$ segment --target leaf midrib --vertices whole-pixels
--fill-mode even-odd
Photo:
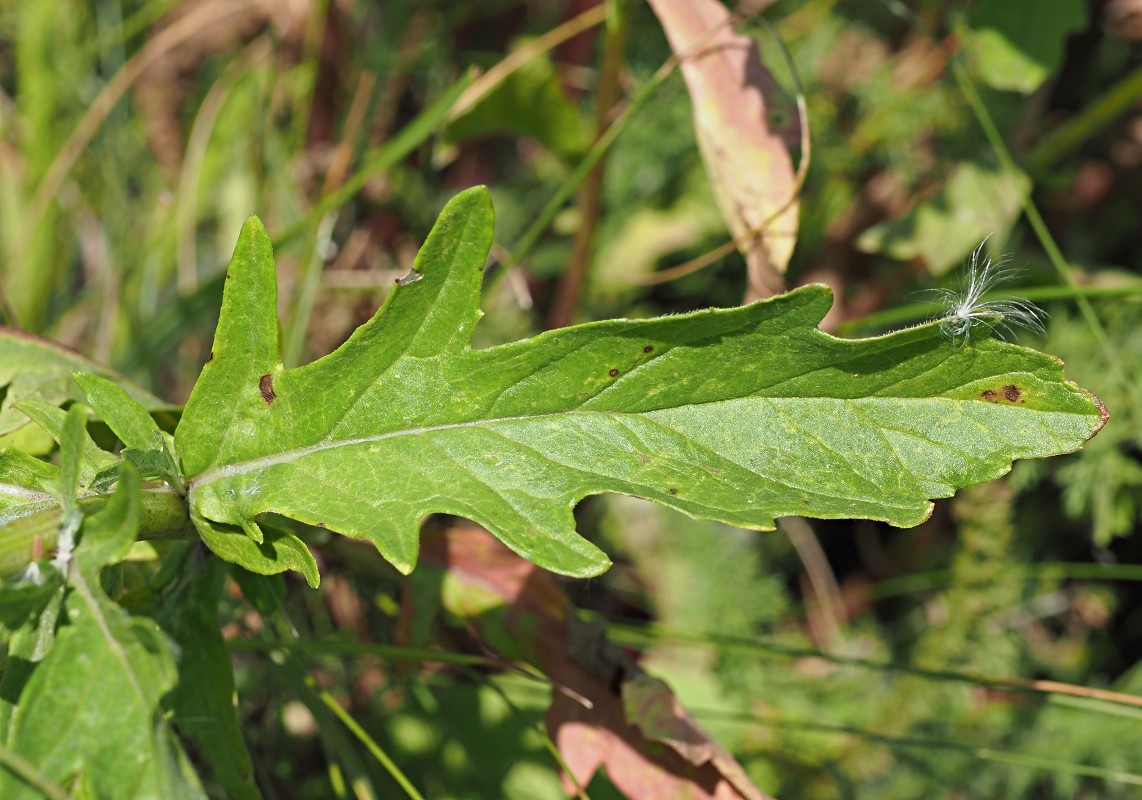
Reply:
[[[581,414],[610,417],[641,417],[652,412],[750,399],[752,395],[733,398],[721,398],[635,412],[578,408],[535,414],[488,418],[403,429],[372,435],[332,441],[326,441],[273,454],[206,469],[196,475],[188,477],[186,483],[189,496],[200,487],[219,479],[251,473],[270,467],[295,461],[315,453],[407,436],[506,423],[557,418]],[[872,399],[924,402],[940,400],[956,403],[985,402],[976,400],[938,396],[934,397],[897,397],[823,398],[819,396],[790,396],[778,398],[755,396],[759,399],[774,400],[836,400],[842,402],[865,401]],[[1044,411],[1037,409],[1022,409],[1033,413],[1075,413]],[[874,423],[869,423],[874,427],[882,427]]]

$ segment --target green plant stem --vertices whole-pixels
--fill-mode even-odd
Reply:
[[[317,689],[318,696],[339,720],[360,740],[374,757],[379,761],[410,798],[414,800],[425,800],[422,796],[391,758],[339,703],[326,690]]]
[[[305,259],[293,317],[290,324],[282,354],[282,362],[288,369],[299,365],[325,262],[324,253],[330,241],[333,228],[336,222],[337,214],[329,213],[322,218],[309,242],[307,255]]]
[[[1050,699],[1059,696],[1067,696],[1119,707],[1134,716],[1142,716],[1142,697],[1125,693],[1059,683],[1052,681],[1029,681],[980,675],[960,671],[926,669],[910,665],[839,655],[814,648],[796,647],[756,638],[721,635],[716,633],[687,630],[654,623],[632,623],[611,618],[607,620],[608,636],[616,643],[636,646],[666,642],[711,646],[724,650],[791,658],[818,658],[835,664],[921,677],[935,681],[950,681]]]
[[[361,643],[338,640],[324,641],[278,641],[251,639],[231,639],[226,645],[233,651],[281,651],[305,655],[333,655],[356,656],[366,655],[389,660],[405,660],[429,663],[437,663],[467,666],[491,666],[502,664],[502,660],[479,655],[423,648],[415,648],[373,643]]]
[[[1059,160],[1076,149],[1100,130],[1121,116],[1134,106],[1142,95],[1142,66],[1139,66],[1090,103],[1077,115],[1045,136],[1026,157],[1023,162],[1027,171],[1035,175],[1042,174]]]
[[[1089,563],[1049,562],[1038,564],[1009,564],[1005,566],[1004,577],[1032,581],[1047,578],[1058,578],[1068,580],[1131,581],[1142,581],[1142,564],[1105,564]],[[949,570],[936,570],[927,572],[916,573],[879,581],[869,587],[869,599],[876,601],[940,589],[948,584],[951,574]]]
[[[736,722],[754,725],[758,724],[782,728],[838,735],[853,735],[894,748],[911,748],[957,750],[979,760],[1011,764],[1031,769],[1089,777],[1110,781],[1142,786],[1142,775],[1035,755],[977,746],[969,743],[939,738],[889,735],[850,725],[824,723],[817,721],[770,717],[747,713],[730,713],[704,709],[694,709],[695,715],[705,719],[715,719],[725,722]]]
[[[37,551],[46,555],[54,549],[58,538],[62,509],[53,503],[31,513],[7,522],[0,530],[0,579],[5,579],[20,572],[34,560]],[[185,538],[191,536],[194,531],[184,499],[176,493],[168,491],[147,491],[143,492],[139,538],[152,540]],[[103,508],[109,495],[89,495],[78,500],[79,510],[86,516]]]
[[[1069,300],[1080,297],[1089,298],[1107,298],[1142,297],[1142,282],[1132,282],[1127,284],[1106,286],[1097,285],[1085,286],[1045,286],[1021,288],[1015,291],[988,295],[988,299],[1016,298],[1038,302]],[[890,328],[903,324],[927,320],[944,309],[939,303],[913,303],[882,310],[843,323],[837,328],[840,334],[849,335],[864,331]]]

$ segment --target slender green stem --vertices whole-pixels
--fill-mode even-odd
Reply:
[[[232,639],[226,643],[232,651],[280,651],[312,655],[345,655],[354,656],[367,655],[390,660],[402,660],[459,665],[484,666],[501,664],[502,661],[484,656],[423,648],[415,648],[373,643],[361,643],[335,640],[329,641],[277,641],[246,639]]]
[[[1043,302],[1072,299],[1077,297],[1102,298],[1142,297],[1142,282],[1133,282],[1125,284],[1105,286],[1099,285],[1083,286],[1044,286],[1021,288],[1011,292],[996,293],[987,297],[999,299],[1015,297],[1036,302]],[[890,328],[899,325],[929,319],[943,309],[939,303],[922,302],[893,307],[842,323],[837,331],[848,336],[854,332]]]
[[[967,101],[1005,172],[1015,175],[1021,172],[1016,164],[999,130],[959,58],[954,57],[951,61],[951,70],[957,84]],[[1076,304],[1097,342],[1112,371],[1118,379],[1137,419],[1138,413],[1135,388],[1140,383],[1132,379],[1123,367],[1122,362],[1103,325],[1089,301],[1081,295],[1076,295]],[[1070,288],[1077,288],[1077,283],[1066,261],[1033,200],[1030,192],[1026,192],[1022,200],[1023,211],[1031,227],[1063,284]]]
[[[1142,581],[1142,564],[1109,564],[1049,562],[1038,564],[1009,564],[1004,571],[1004,579],[1031,581],[1046,578],[1070,580]],[[881,580],[869,587],[869,599],[880,600],[934,590],[947,585],[951,574],[949,570],[935,570]]]
[[[485,684],[500,697],[518,719],[535,731],[554,760],[574,785],[576,794],[581,800],[591,800],[586,788],[582,786],[578,778],[564,759],[542,723],[537,723],[528,717],[509,696],[502,686],[484,675],[472,673],[471,677],[478,681],[483,680]]]
[[[314,236],[310,238],[293,317],[287,334],[282,356],[283,363],[288,369],[297,366],[300,361],[308,327],[316,299],[325,261],[323,253],[328,245],[336,218],[336,214],[328,213],[320,221]]]
[[[961,751],[976,759],[1010,764],[1044,771],[1077,775],[1128,784],[1142,786],[1142,775],[1085,764],[1063,761],[1055,757],[1047,757],[977,746],[969,743],[931,737],[899,736],[889,735],[854,726],[785,718],[771,718],[753,714],[737,714],[695,709],[695,714],[707,719],[714,718],[724,721],[767,725],[780,728],[797,729],[835,735],[853,735],[894,748],[929,748]]]
[[[416,800],[425,800],[390,757],[377,743],[336,700],[327,690],[317,689],[318,696],[332,712],[365,746],[369,751],[384,767],[405,792],[407,796]]]
[[[957,682],[1046,698],[1064,695],[1099,701],[1135,711],[1142,707],[1142,696],[1047,681],[1029,681],[980,675],[949,670],[932,670],[903,664],[839,655],[813,648],[789,646],[761,639],[721,635],[709,632],[691,631],[653,623],[641,624],[611,620],[607,623],[609,637],[617,643],[637,645],[667,641],[717,647],[727,651],[761,653],[790,658],[818,658],[835,664],[917,676],[928,680]]]
[[[1142,66],[1139,66],[1090,103],[1077,115],[1045,136],[1025,158],[1024,164],[1028,172],[1037,175],[1043,173],[1060,159],[1076,149],[1100,130],[1131,109],[1142,96]]]

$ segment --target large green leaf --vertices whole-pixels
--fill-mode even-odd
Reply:
[[[1061,362],[1051,356],[981,337],[958,349],[931,324],[860,342],[835,339],[816,327],[832,303],[827,287],[811,286],[750,306],[641,321],[616,320],[577,326],[482,351],[468,347],[494,222],[487,191],[477,187],[451,201],[416,259],[414,279],[395,287],[380,312],[334,353],[306,366],[284,370],[278,354],[275,273],[269,242],[260,221],[247,222],[231,263],[213,353],[193,391],[176,434],[192,515],[204,532],[215,522],[239,526],[257,539],[256,515],[270,511],[372,542],[399,570],[410,571],[416,561],[419,521],[430,512],[453,513],[479,522],[522,555],[551,570],[579,576],[600,573],[610,562],[576,533],[572,507],[587,494],[611,491],[643,496],[689,514],[756,529],[771,529],[775,516],[861,517],[909,527],[927,518],[933,499],[1008,472],[1012,460],[1074,451],[1102,426],[1106,413],[1093,395],[1064,380]]]
[[[23,688],[12,719],[8,747],[35,767],[40,777],[62,786],[78,780],[90,797],[120,800],[203,795],[183,782],[175,743],[158,716],[160,698],[176,684],[174,658],[165,636],[152,620],[131,616],[104,595],[98,576],[103,567],[122,561],[138,530],[141,492],[137,473],[126,463],[118,487],[103,510],[85,520],[68,579],[69,586],[64,605],[67,624],[60,628],[54,645]],[[0,797],[10,800],[42,796],[23,778],[8,770],[0,770]]]
[[[56,406],[70,400],[82,400],[84,396],[75,385],[71,376],[74,371],[94,373],[116,382],[147,409],[152,410],[170,407],[142,389],[133,386],[121,376],[76,352],[54,342],[12,328],[0,327],[0,387],[6,387],[0,407],[0,435],[11,433],[30,422],[28,417],[14,408],[15,404],[28,399],[35,399]]]

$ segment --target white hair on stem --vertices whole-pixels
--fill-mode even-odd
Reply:
[[[1047,314],[1029,301],[1019,297],[985,300],[984,296],[1000,284],[1016,275],[1019,271],[1002,268],[1002,261],[997,263],[982,255],[987,238],[970,255],[969,267],[958,291],[947,289],[931,289],[944,311],[933,320],[939,322],[940,332],[958,348],[969,342],[974,330],[983,329],[1003,339],[1017,328],[1024,328],[1040,335],[1044,334]]]

